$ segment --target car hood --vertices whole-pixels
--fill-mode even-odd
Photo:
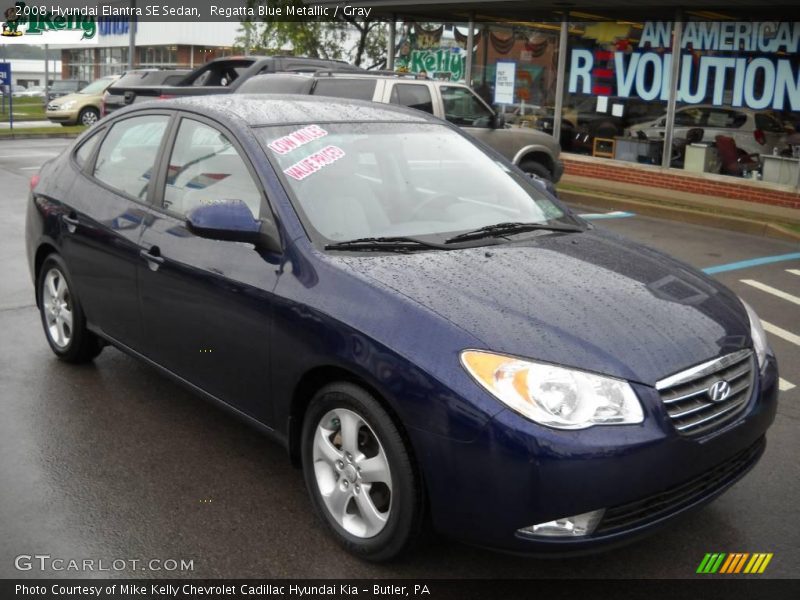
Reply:
[[[69,93],[64,95],[59,96],[51,101],[51,102],[59,105],[60,106],[70,101],[75,101],[79,103],[83,103],[92,96],[75,93]],[[52,92],[55,93],[64,93],[62,92]]]
[[[739,299],[725,287],[696,270],[658,252],[613,235],[594,231],[576,234],[554,234],[546,231],[525,242],[459,250],[386,255],[344,256],[333,260],[411,299],[473,335],[490,350],[555,363],[653,385],[659,379],[709,359],[735,351],[749,344],[749,319]]]

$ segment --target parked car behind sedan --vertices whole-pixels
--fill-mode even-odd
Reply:
[[[526,172],[555,183],[559,181],[563,171],[559,144],[549,135],[533,129],[506,126],[504,116],[494,111],[468,86],[454,82],[434,80],[410,74],[384,73],[372,74],[368,72],[356,73],[321,72],[308,75],[276,74],[258,75],[244,82],[237,92],[242,94],[263,93],[297,93],[365,100],[410,107],[446,120],[460,127],[468,134],[493,148]]]
[[[112,75],[96,80],[76,93],[63,96],[49,102],[46,107],[46,116],[52,122],[59,123],[65,126],[80,124],[86,126],[90,126],[97,122],[101,115],[103,96],[107,88],[118,79],[119,75]]]
[[[718,281],[653,250],[590,226],[492,149],[478,144],[456,127],[417,110],[350,100],[296,96],[233,95],[197,97],[129,107],[99,122],[31,181],[25,244],[45,338],[55,355],[68,362],[89,362],[108,344],[143,360],[274,437],[302,469],[312,503],[327,531],[348,550],[370,560],[386,560],[410,548],[428,522],[441,534],[519,553],[589,550],[634,539],[717,497],[759,461],[777,407],[778,367],[755,312]]]
[[[29,97],[36,98],[43,98],[45,94],[45,88],[42,86],[29,86],[26,90],[14,95],[23,98]]]
[[[56,80],[49,86],[47,94],[47,101],[49,102],[54,99],[70,94],[75,93],[89,85],[89,81],[71,79],[69,80]]]
[[[680,138],[685,138],[689,129],[700,128],[704,131],[703,141],[713,142],[718,135],[732,137],[738,148],[748,154],[772,154],[775,147],[782,151],[786,146],[786,131],[782,122],[776,118],[771,111],[759,111],[746,108],[733,108],[708,105],[689,105],[676,109],[674,135]],[[658,139],[664,137],[666,115],[652,121],[632,126],[629,131],[633,136],[640,130],[649,138]]]
[[[136,69],[127,71],[104,92],[101,114],[103,116],[125,106],[130,103],[126,97],[126,89],[131,87],[154,86],[174,86],[185,78],[191,71],[187,69]]]

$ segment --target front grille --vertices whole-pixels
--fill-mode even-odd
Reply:
[[[656,385],[667,412],[676,430],[682,435],[691,436],[702,435],[721,426],[735,418],[745,407],[750,397],[756,370],[753,354],[749,349],[740,351],[702,364],[659,381]],[[727,395],[714,397],[712,387],[719,382],[724,382],[728,389]],[[716,391],[726,386],[722,384],[717,386]]]
[[[601,522],[594,534],[607,533],[622,529],[627,529],[646,524],[690,505],[712,494],[727,484],[733,483],[755,464],[765,448],[765,438],[761,437],[756,443],[717,466],[690,481],[640,500],[607,509]]]
[[[56,111],[60,109],[60,106],[52,103],[47,105],[46,109],[50,111]]]

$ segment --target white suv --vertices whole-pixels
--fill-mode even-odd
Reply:
[[[506,126],[502,115],[497,114],[468,86],[454,82],[434,80],[418,76],[401,74],[380,74],[337,72],[318,72],[311,74],[269,74],[252,77],[243,83],[236,92],[245,94],[264,93],[297,93],[365,100],[405,106],[426,112],[455,124],[472,136],[490,146],[527,172],[556,183],[563,173],[563,164],[560,159],[560,146],[551,135],[535,129]]]

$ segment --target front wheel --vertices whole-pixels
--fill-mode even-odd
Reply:
[[[314,507],[331,533],[347,550],[361,558],[373,561],[389,560],[408,549],[419,536],[422,519],[422,500],[421,485],[405,441],[389,415],[373,397],[361,388],[349,383],[336,383],[325,387],[316,394],[307,411],[302,432],[302,460],[305,479]]]
[[[99,111],[94,108],[84,108],[80,113],[78,120],[78,122],[82,125],[89,127],[93,125],[98,121],[100,116]]]
[[[552,183],[553,176],[550,170],[543,164],[534,160],[529,160],[524,161],[519,165],[520,169],[527,173],[535,175]]]
[[[73,288],[64,262],[57,254],[51,254],[44,262],[40,271],[37,286],[40,314],[47,341],[57,357],[67,362],[81,363],[90,361],[102,351],[102,344],[98,338],[86,328],[85,318],[81,306],[73,292]]]

